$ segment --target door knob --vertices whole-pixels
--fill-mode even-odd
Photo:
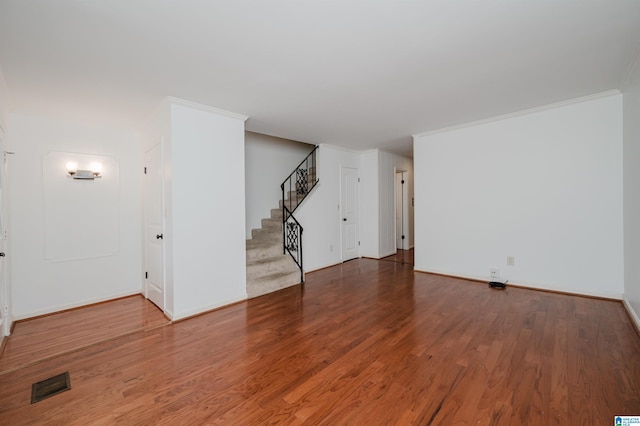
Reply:
[[[347,218],[343,218],[343,221],[347,221]]]
[[[4,252],[0,252],[0,257],[5,257],[5,253]]]
[[[163,234],[158,234],[160,235],[156,235],[156,239],[163,239]]]

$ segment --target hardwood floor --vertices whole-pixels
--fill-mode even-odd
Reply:
[[[0,355],[0,373],[16,369],[103,341],[119,337],[123,335],[168,324],[170,322],[159,309],[139,295],[124,298],[27,320],[16,323],[12,334],[7,340],[6,347]]]
[[[397,251],[395,254],[385,257],[379,260],[389,261],[406,264],[414,265],[414,249],[405,250],[401,249],[397,249]]]
[[[293,287],[171,325],[118,338],[0,375],[0,424],[302,424],[352,424],[611,425],[614,415],[640,415],[640,341],[621,303],[513,288],[502,291],[463,280],[413,272],[410,264],[361,259],[309,274],[304,287]],[[69,370],[72,389],[40,402],[30,405],[31,384]]]

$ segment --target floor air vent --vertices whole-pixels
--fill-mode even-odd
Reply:
[[[33,384],[32,389],[31,404],[35,403],[52,396],[71,389],[69,373],[66,372]]]

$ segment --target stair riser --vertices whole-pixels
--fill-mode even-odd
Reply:
[[[297,206],[297,202],[294,200],[286,200],[286,205],[289,210],[292,210],[296,208]],[[281,201],[280,199],[279,204],[280,209],[282,209],[283,205],[282,199]]]
[[[248,284],[247,288],[248,298],[254,298],[269,293],[289,287],[296,285],[300,283],[300,275],[299,270],[283,277],[281,277],[276,280],[265,280],[252,284]]]
[[[294,272],[298,269],[295,264],[291,259],[286,257],[283,255],[281,260],[274,260],[273,262],[254,264],[247,263],[247,280],[253,280],[258,278],[265,277],[272,274],[288,272]]]
[[[307,188],[311,188],[317,180],[315,176],[316,175],[309,175],[307,181]],[[299,188],[302,184],[295,181],[293,182],[292,182],[290,188],[288,182],[284,189],[287,190],[295,188]]]
[[[252,232],[252,238],[255,239],[267,241],[273,241],[273,242],[277,241],[281,243],[283,242],[282,232],[268,229],[254,229],[250,232]]]
[[[296,183],[294,188],[293,186],[290,188],[286,187],[285,190],[286,190],[285,194],[287,199],[293,199],[297,197],[299,198],[303,197],[304,194],[302,194],[298,195],[297,190],[300,189],[304,189],[302,185]],[[315,181],[314,179],[309,179],[306,188],[307,194],[309,194],[314,185]]]
[[[305,194],[297,194],[297,192],[295,191],[289,191],[286,195],[286,199],[288,200],[292,200],[301,201],[305,198]],[[307,195],[309,194],[308,192]]]
[[[279,219],[266,218],[261,220],[261,224],[263,229],[277,230],[280,231],[282,230],[282,221],[283,220]]]
[[[252,271],[248,269],[247,272],[247,284],[254,283],[257,281],[263,281],[268,280],[270,275],[283,274],[288,274],[290,273],[298,276],[298,282],[299,280],[299,273],[300,275],[299,269],[293,269],[295,270],[287,269],[283,270],[271,271],[269,273],[256,271]]]
[[[277,256],[283,254],[283,250],[282,243],[274,246],[266,248],[247,249],[247,262],[251,262],[251,261],[264,259]]]
[[[307,177],[307,182],[313,182],[318,179],[317,178],[314,168],[310,168]],[[292,179],[291,184],[292,186],[297,183],[296,177],[292,175]],[[285,187],[286,190],[289,185],[289,181],[287,181]]]

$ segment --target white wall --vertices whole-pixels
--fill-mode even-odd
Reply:
[[[172,194],[167,221],[172,224],[172,232],[168,232],[165,249],[172,251],[174,304],[173,319],[181,318],[247,298],[246,279],[244,167],[244,117],[218,112],[211,108],[194,106],[194,104],[171,101],[171,125],[170,148],[171,172],[166,178]]]
[[[623,290],[622,157],[622,95],[612,95],[434,134],[417,135],[414,139],[415,191],[415,269],[489,280],[490,267],[499,268],[503,278],[522,285],[592,295],[621,298]],[[506,266],[506,256],[515,256],[515,266]]]
[[[270,210],[278,207],[278,203],[282,196],[280,185],[285,179],[313,149],[313,145],[251,132],[245,132],[245,169],[246,191],[245,195],[246,207],[246,238],[251,238],[251,229],[261,228],[261,219],[270,217]]]
[[[10,256],[11,250],[9,236],[5,239],[2,230],[0,230],[0,250],[9,254],[0,260],[0,336],[8,335],[10,330],[13,314],[11,299],[10,268],[11,264]],[[7,125],[8,109],[8,90],[2,70],[0,68],[0,136],[2,139],[0,146],[0,160],[2,160],[3,152],[7,150],[9,137]],[[7,206],[10,202],[9,185],[7,181],[8,175],[5,171],[5,175],[1,176],[0,187],[2,191],[2,201],[4,201],[4,205],[0,207],[2,209],[0,221],[0,226],[6,230],[9,222],[9,210]],[[7,164],[4,165],[6,171]]]
[[[300,222],[304,229],[303,242],[304,270],[311,271],[342,262],[341,251],[341,241],[340,194],[341,167],[360,168],[360,154],[352,151],[345,150],[327,145],[320,145],[318,156],[318,176],[320,181],[312,193],[296,211],[295,216]],[[361,186],[359,192],[361,198],[363,190]],[[359,236],[363,235],[362,228]]]
[[[640,59],[637,59],[628,80],[623,94],[624,116],[624,246],[625,250],[624,265],[624,284],[625,302],[640,328]]]
[[[16,152],[11,158],[11,172],[10,191],[15,194],[10,205],[12,245],[12,285],[14,318],[19,319],[141,292],[140,200],[141,180],[140,176],[139,137],[135,133],[118,129],[91,126],[80,123],[59,121],[35,116],[11,114],[9,125],[11,129],[10,150]],[[54,222],[46,226],[47,212],[44,199],[49,199],[49,208],[65,207],[54,204],[61,199],[50,191],[56,191],[56,185],[46,185],[43,165],[51,152],[55,151],[112,157],[117,164],[117,176],[105,172],[100,184],[117,184],[116,195],[118,206],[107,218],[84,218],[81,211],[67,218],[53,215]],[[92,247],[88,247],[88,257],[71,260],[46,260],[45,236],[57,227],[75,230],[66,235],[67,245],[84,244],[79,227],[74,226],[81,217],[83,230],[94,227],[97,232],[105,225],[114,226],[118,233],[115,253],[92,257]],[[65,175],[65,164],[60,164],[60,177]],[[73,185],[87,183],[70,180],[66,183]],[[102,191],[101,186],[96,186],[96,191]]]
[[[375,258],[379,258],[380,236],[379,230],[380,212],[380,192],[378,187],[380,170],[379,169],[379,149],[363,152],[360,156],[361,165],[360,172],[361,181],[360,188],[360,240],[361,242],[360,255],[364,257]]]
[[[8,99],[9,97],[8,90],[2,69],[0,67],[0,127],[4,128],[5,134],[7,131],[6,126],[8,114]]]

